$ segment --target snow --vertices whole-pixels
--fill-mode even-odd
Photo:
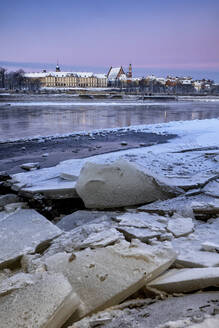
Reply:
[[[93,76],[99,78],[106,78],[106,75],[104,74],[95,74],[92,72],[34,72],[32,73],[24,73],[25,77],[32,78],[41,78],[49,76],[58,77],[74,76],[79,77],[91,77]]]
[[[111,80],[115,80],[117,77],[121,68],[122,67],[114,67],[116,68],[111,68],[110,73],[109,71],[108,79]]]
[[[27,190],[32,187],[43,187],[39,184],[46,180],[52,183],[52,179],[56,179],[63,173],[71,174],[75,176],[79,176],[80,170],[86,162],[99,163],[111,163],[122,158],[142,166],[146,169],[150,170],[153,175],[163,177],[163,181],[167,181],[170,186],[192,186],[198,183],[204,183],[214,176],[219,173],[218,163],[210,158],[205,156],[206,150],[186,152],[179,152],[183,149],[192,149],[195,145],[199,147],[214,146],[218,147],[219,133],[219,119],[208,119],[210,120],[196,121],[173,122],[165,124],[160,124],[145,126],[140,129],[137,127],[138,130],[163,134],[170,133],[178,134],[178,137],[172,139],[167,143],[146,147],[126,150],[94,156],[82,159],[73,159],[65,161],[52,168],[48,168],[30,172],[16,174],[14,177],[18,184],[18,187],[24,186],[28,186]],[[193,143],[188,143],[188,136],[192,139]]]
[[[103,78],[107,78],[106,74],[102,74],[98,73],[100,74],[95,74],[94,73],[95,77],[103,79]]]

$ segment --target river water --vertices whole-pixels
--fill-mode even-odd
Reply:
[[[31,138],[37,136],[44,136],[60,134],[66,134],[78,131],[88,131],[98,129],[121,127],[136,125],[160,123],[172,121],[216,118],[219,117],[219,100],[196,100],[164,101],[157,102],[137,100],[131,98],[124,100],[120,99],[102,100],[79,100],[75,98],[65,98],[59,97],[55,98],[43,98],[25,99],[27,98],[11,99],[10,97],[5,100],[1,98],[0,107],[0,141],[5,141],[11,139]]]

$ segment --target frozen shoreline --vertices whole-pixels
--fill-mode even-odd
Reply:
[[[168,133],[178,134],[179,132],[182,136],[182,128],[185,127],[185,131],[189,129],[190,133],[194,129],[196,130],[202,128],[203,133],[207,134],[205,130],[206,125],[210,122],[212,123],[215,129],[217,129],[217,124],[219,130],[219,117],[214,119],[197,120],[187,121],[175,121],[164,123],[153,124],[143,125],[136,125],[131,126],[114,128],[96,129],[88,131],[76,131],[71,133],[61,134],[56,134],[45,136],[40,136],[40,135],[32,137],[26,138],[14,138],[6,140],[0,141],[0,144],[23,142],[37,141],[40,143],[50,140],[67,138],[68,137],[86,136],[91,137],[94,135],[99,135],[103,133],[120,132],[125,133],[130,131],[137,132],[144,132],[157,133],[161,134]],[[215,141],[214,137],[210,140],[213,142]],[[214,129],[212,133],[216,132]],[[173,130],[176,129],[176,131]]]
[[[91,156],[65,159],[63,151],[59,151],[59,165],[11,175],[11,179],[6,182],[7,174],[2,174],[2,208],[0,221],[2,228],[2,264],[5,268],[14,261],[16,256],[22,257],[18,271],[7,271],[2,281],[8,293],[12,293],[13,299],[20,295],[21,305],[28,295],[30,300],[42,293],[41,282],[27,282],[40,284],[37,293],[31,294],[31,286],[22,284],[31,275],[36,279],[40,273],[51,278],[52,290],[57,290],[56,286],[55,273],[62,273],[62,287],[67,278],[70,286],[80,299],[74,306],[79,309],[81,303],[85,312],[67,320],[65,327],[89,327],[95,322],[115,328],[122,324],[133,322],[149,327],[158,328],[177,320],[183,323],[180,327],[197,327],[193,323],[196,318],[205,325],[206,321],[218,324],[219,319],[216,315],[218,307],[219,256],[218,252],[219,202],[219,128],[219,119],[174,122],[127,128],[119,135],[119,128],[112,134],[101,131],[88,137],[79,136],[75,138],[80,148],[84,141],[96,144],[102,140],[105,147],[109,137],[127,139],[127,146],[134,139],[148,138],[154,141],[137,148],[121,150],[107,153],[104,148],[102,153]],[[80,192],[79,186],[87,164],[100,169],[101,180],[97,180],[95,174],[90,174],[86,194]],[[38,244],[43,242],[46,247],[40,254],[32,248],[33,240]],[[30,154],[30,141],[24,148],[23,164]],[[95,204],[87,207],[85,197],[96,197]],[[111,180],[107,178],[106,169],[111,170],[117,164],[120,170],[112,170]],[[89,186],[100,181],[106,187],[98,194],[100,186],[93,185],[93,191]],[[52,157],[50,152],[56,143],[48,142],[48,158]],[[101,207],[99,203],[102,195],[107,202],[105,207]],[[138,177],[143,183],[145,194],[138,189],[140,184]],[[67,137],[62,145],[73,147]],[[134,197],[140,192],[144,195],[144,201]],[[39,303],[34,308],[42,318]],[[114,208],[113,198],[122,202]],[[12,194],[5,194],[4,188],[11,188]],[[123,177],[129,182],[124,191]],[[104,312],[88,316],[101,308]],[[21,144],[11,144],[15,151]],[[7,302],[8,296],[3,294],[2,300]],[[112,180],[113,190],[107,192]],[[40,220],[39,233],[35,226]],[[45,146],[37,141],[36,146]],[[69,316],[74,311],[71,305]],[[6,242],[9,246],[10,252],[5,247]],[[19,315],[14,311],[16,320]],[[15,288],[10,282],[16,282]],[[108,310],[109,305],[116,306]],[[154,197],[152,202],[147,198]],[[121,303],[130,296],[129,300]],[[69,308],[66,304],[62,308]],[[170,195],[170,189],[174,194]]]

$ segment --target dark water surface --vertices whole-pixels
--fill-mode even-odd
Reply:
[[[13,102],[9,100],[0,102],[0,141],[38,136],[44,136],[60,134],[66,134],[78,131],[86,131],[98,129],[120,127],[136,125],[160,123],[172,121],[202,119],[216,118],[219,117],[219,101],[192,101],[156,102],[133,100],[134,99],[126,100],[77,100],[71,99],[66,101],[62,99],[53,100],[47,99],[42,102],[37,100],[24,102],[22,98]]]

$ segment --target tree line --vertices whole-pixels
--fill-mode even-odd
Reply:
[[[10,90],[18,90],[16,91],[25,90],[32,91],[34,92],[39,90],[41,86],[41,82],[40,79],[33,79],[25,77],[25,72],[21,69],[18,70],[14,72],[7,72],[6,68],[0,67],[0,88],[4,88]]]
[[[155,79],[153,80],[143,78],[138,81],[128,81],[130,82],[118,80],[114,81],[110,81],[108,84],[109,87],[113,87],[118,88],[122,91],[129,93],[137,93],[150,95],[157,94],[169,94],[178,95],[209,94],[219,94],[219,85],[215,85],[212,80],[206,80],[210,83],[210,88],[205,88],[203,83],[203,88],[197,92],[193,84],[184,84],[177,82],[173,85],[164,84],[159,81]]]
[[[130,82],[120,80],[112,81],[108,81],[108,87],[114,87],[123,91],[129,93],[152,94],[173,94],[177,95],[202,94],[212,94],[219,95],[219,85],[213,84],[213,81],[207,80],[211,86],[208,90],[204,88],[198,92],[192,84],[187,84],[177,83],[174,85],[165,85],[155,79],[153,80],[143,78],[138,81],[128,81]],[[25,72],[21,69],[14,72],[9,72],[4,68],[0,66],[0,88],[4,88],[10,90],[17,90],[15,91],[26,90],[32,92],[37,92],[41,89],[42,84],[39,78],[31,78],[25,77]]]

